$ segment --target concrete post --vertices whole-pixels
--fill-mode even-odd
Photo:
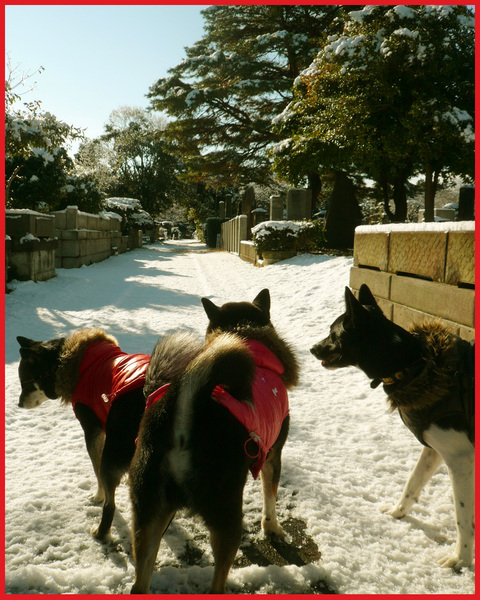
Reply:
[[[66,230],[74,230],[78,229],[78,220],[79,214],[78,216],[79,211],[77,206],[68,206],[65,211],[66,215]]]
[[[270,220],[276,221],[283,220],[283,198],[279,195],[271,195],[270,198]]]
[[[458,219],[459,221],[470,220],[474,220],[475,188],[472,186],[461,186],[459,193],[459,200]]]
[[[311,207],[312,197],[311,190],[300,188],[298,189],[289,189],[287,193],[286,214],[287,220],[301,220],[310,218],[311,214]]]
[[[224,201],[220,201],[219,204],[219,217],[223,219],[226,215],[226,210],[225,203]]]

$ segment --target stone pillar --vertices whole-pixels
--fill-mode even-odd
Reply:
[[[219,217],[223,219],[224,217],[225,219],[226,213],[225,203],[224,201],[220,201],[219,204]]]
[[[232,196],[233,195],[230,194],[226,195],[225,204],[225,217],[227,218],[231,218],[232,216]]]
[[[461,186],[459,193],[459,200],[458,219],[459,221],[470,220],[474,220],[475,187],[471,186]]]
[[[266,221],[268,213],[266,209],[261,208],[257,208],[252,211],[253,225],[253,227],[262,222]]]
[[[287,220],[301,220],[311,218],[311,207],[312,197],[311,190],[300,188],[298,189],[289,189],[287,193],[286,214]]]
[[[271,195],[270,198],[270,220],[276,221],[283,220],[283,200],[282,196],[278,195]]]
[[[78,229],[78,213],[79,211],[77,206],[68,206],[65,211],[66,215],[66,230],[74,230]]]
[[[251,212],[255,204],[255,191],[253,185],[248,185],[245,190],[241,202],[241,214],[246,215],[247,217],[247,229],[250,240],[251,237],[251,233],[250,231],[253,226],[253,216]]]

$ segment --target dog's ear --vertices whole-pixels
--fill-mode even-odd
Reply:
[[[263,289],[256,297],[251,303],[258,307],[261,311],[266,317],[270,318],[270,295],[268,289]]]
[[[217,321],[220,314],[220,309],[213,302],[206,298],[200,298],[205,311],[211,323],[215,323]]]
[[[34,340],[21,336],[17,336],[17,341],[21,347],[22,348],[30,348],[35,342]]]
[[[370,289],[366,284],[362,284],[359,290],[359,301],[362,305],[366,306],[370,306],[379,310],[380,310],[376,301]]]
[[[345,299],[346,309],[344,325],[346,327],[353,327],[359,324],[365,315],[366,309],[362,305],[356,298],[349,288],[347,286],[345,289]]]
[[[38,356],[38,352],[36,349],[32,348],[27,348],[21,347],[19,351],[22,359],[27,360],[36,356]]]

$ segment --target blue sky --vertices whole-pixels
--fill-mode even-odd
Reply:
[[[86,136],[93,138],[103,133],[103,126],[112,110],[124,105],[147,107],[149,102],[145,97],[150,85],[185,57],[184,47],[192,45],[203,36],[203,19],[199,11],[208,5],[144,5],[138,6],[118,5],[110,6],[86,5],[56,6],[13,5],[5,7],[5,48],[14,67],[18,65],[18,73],[32,72],[42,66],[45,70],[28,81],[37,83],[35,90],[26,95],[25,100],[42,100],[42,108],[71,125],[86,128]]]

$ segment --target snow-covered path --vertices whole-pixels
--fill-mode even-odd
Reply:
[[[82,269],[58,270],[56,279],[41,283],[17,282],[6,300],[6,593],[128,593],[134,573],[130,542],[130,514],[127,485],[120,485],[111,539],[106,545],[95,542],[88,532],[98,521],[101,508],[88,500],[94,489],[94,475],[84,446],[83,433],[71,409],[53,400],[30,412],[17,407],[19,392],[17,334],[41,340],[66,335],[79,328],[100,326],[116,337],[126,352],[151,352],[159,335],[185,328],[203,337],[207,322],[200,300],[203,295],[218,303],[253,299],[262,288],[269,287],[272,300],[272,323],[297,351],[302,370],[300,385],[290,394],[291,430],[285,449],[278,507],[280,521],[297,520],[306,522],[305,535],[322,555],[309,564],[261,565],[241,561],[253,544],[261,514],[261,485],[249,477],[244,497],[246,539],[242,544],[239,561],[230,574],[227,589],[233,593],[306,593],[317,590],[323,580],[333,592],[353,594],[474,594],[474,566],[458,575],[436,564],[455,544],[455,527],[451,491],[445,467],[439,469],[409,517],[398,522],[380,511],[382,507],[396,501],[421,449],[418,443],[402,424],[397,414],[389,414],[382,389],[371,390],[366,376],[354,369],[326,372],[308,349],[327,334],[330,323],[343,311],[343,291],[348,282],[351,259],[303,255],[259,270],[224,252],[208,251],[199,243],[185,242],[155,244]],[[152,587],[152,593],[201,593],[207,591],[212,573],[212,557],[204,526],[197,521],[180,514],[169,529],[160,547]]]

